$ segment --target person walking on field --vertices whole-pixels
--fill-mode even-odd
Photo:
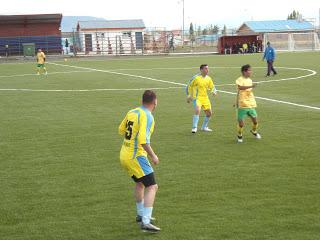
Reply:
[[[275,58],[275,51],[273,47],[272,48],[270,42],[267,42],[267,46],[264,53],[263,60],[266,60],[267,62],[267,73],[266,77],[269,77],[272,70],[273,74],[274,75],[278,74],[273,65]]]

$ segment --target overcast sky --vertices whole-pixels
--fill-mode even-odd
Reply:
[[[140,18],[144,20],[147,27],[165,27],[168,29],[174,29],[181,28],[182,24],[182,5],[181,0],[94,0],[87,1],[83,0],[9,0],[2,4],[1,3],[0,14],[23,14],[46,13],[59,13],[70,16],[88,16],[101,17],[112,20],[115,19],[135,19]],[[210,0],[185,0],[185,29],[187,29],[191,21],[197,25],[205,26],[211,24],[216,24],[221,25],[225,24],[229,27],[238,27],[243,21],[254,20],[274,20],[285,19],[290,12],[294,9],[299,10],[302,14],[304,18],[316,18],[318,23],[319,16],[320,0],[270,0],[266,1],[252,0],[238,1],[240,0],[228,0],[224,1]]]

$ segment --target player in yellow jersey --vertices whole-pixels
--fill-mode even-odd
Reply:
[[[152,113],[157,105],[157,101],[156,94],[150,90],[144,92],[142,99],[142,106],[129,111],[119,126],[119,134],[124,136],[124,138],[120,154],[120,160],[121,164],[127,171],[129,175],[136,182],[135,191],[137,214],[136,221],[141,224],[141,230],[149,232],[157,232],[161,229],[152,224],[152,215],[153,205],[158,187],[155,180],[154,171],[148,159],[149,156],[154,165],[159,164],[159,159],[151,147],[150,143],[150,139],[154,129],[154,119]]]
[[[193,116],[192,133],[196,133],[199,119],[200,111],[201,113],[201,107],[204,111],[206,116],[205,117],[201,129],[202,131],[211,132],[212,130],[208,127],[208,123],[212,115],[211,103],[208,95],[208,91],[214,95],[216,95],[217,91],[214,85],[213,81],[209,75],[208,77],[209,69],[208,64],[202,64],[200,67],[200,74],[195,75],[189,82],[186,89],[187,97],[187,103],[193,102],[195,113]]]
[[[47,71],[45,65],[46,57],[43,51],[41,50],[43,49],[38,49],[37,58],[37,75],[41,75],[40,74],[41,67],[43,70],[45,75],[47,75]]]
[[[238,129],[238,134],[237,139],[239,143],[243,143],[243,134],[244,120],[246,117],[250,117],[253,124],[251,132],[257,139],[261,139],[261,135],[257,131],[258,124],[256,108],[257,106],[253,92],[253,88],[254,88],[258,85],[251,80],[252,71],[251,66],[248,64],[241,67],[242,76],[237,79],[236,82],[238,92],[236,102],[237,111]]]

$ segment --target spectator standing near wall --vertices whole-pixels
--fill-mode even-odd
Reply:
[[[242,47],[243,49],[243,53],[248,53],[248,44],[247,43],[243,43]]]
[[[68,54],[69,53],[68,49],[69,47],[69,43],[67,37],[65,40],[65,53]]]
[[[228,51],[230,55],[232,52],[232,50],[230,46],[226,43],[224,46],[224,53],[225,55],[228,54]]]
[[[9,46],[7,43],[5,46],[5,55],[8,59],[9,55]]]

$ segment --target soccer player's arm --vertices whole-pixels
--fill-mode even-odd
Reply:
[[[272,59],[275,60],[276,53],[275,52],[274,48],[272,48]]]
[[[209,83],[209,87],[208,88],[210,92],[214,95],[218,94],[217,93],[217,91],[214,85],[214,83],[212,79],[210,79]]]
[[[46,56],[43,52],[42,55],[44,62],[46,61]]]
[[[152,119],[152,121],[150,125],[150,121],[148,125],[148,120],[146,116],[141,116],[140,121],[140,126],[138,138],[138,144],[140,144],[147,153],[148,155],[151,159],[154,164],[158,164],[159,162],[159,160],[157,156],[154,152],[150,144],[150,141],[151,133],[153,130],[154,124]]]
[[[241,84],[239,79],[236,80],[237,89],[238,89],[234,105],[232,106],[238,108],[239,108],[239,100],[240,88],[239,88]]]
[[[236,84],[239,91],[242,90],[246,90],[251,88],[255,88],[257,85],[257,83],[254,83],[250,86],[243,86],[238,79],[237,81],[236,79]]]
[[[127,118],[127,114],[125,118],[124,118],[119,126],[118,131],[120,135],[124,135],[126,132],[126,128]]]
[[[194,78],[190,80],[186,88],[187,100],[188,104],[192,99],[193,88],[194,86],[195,78]]]

